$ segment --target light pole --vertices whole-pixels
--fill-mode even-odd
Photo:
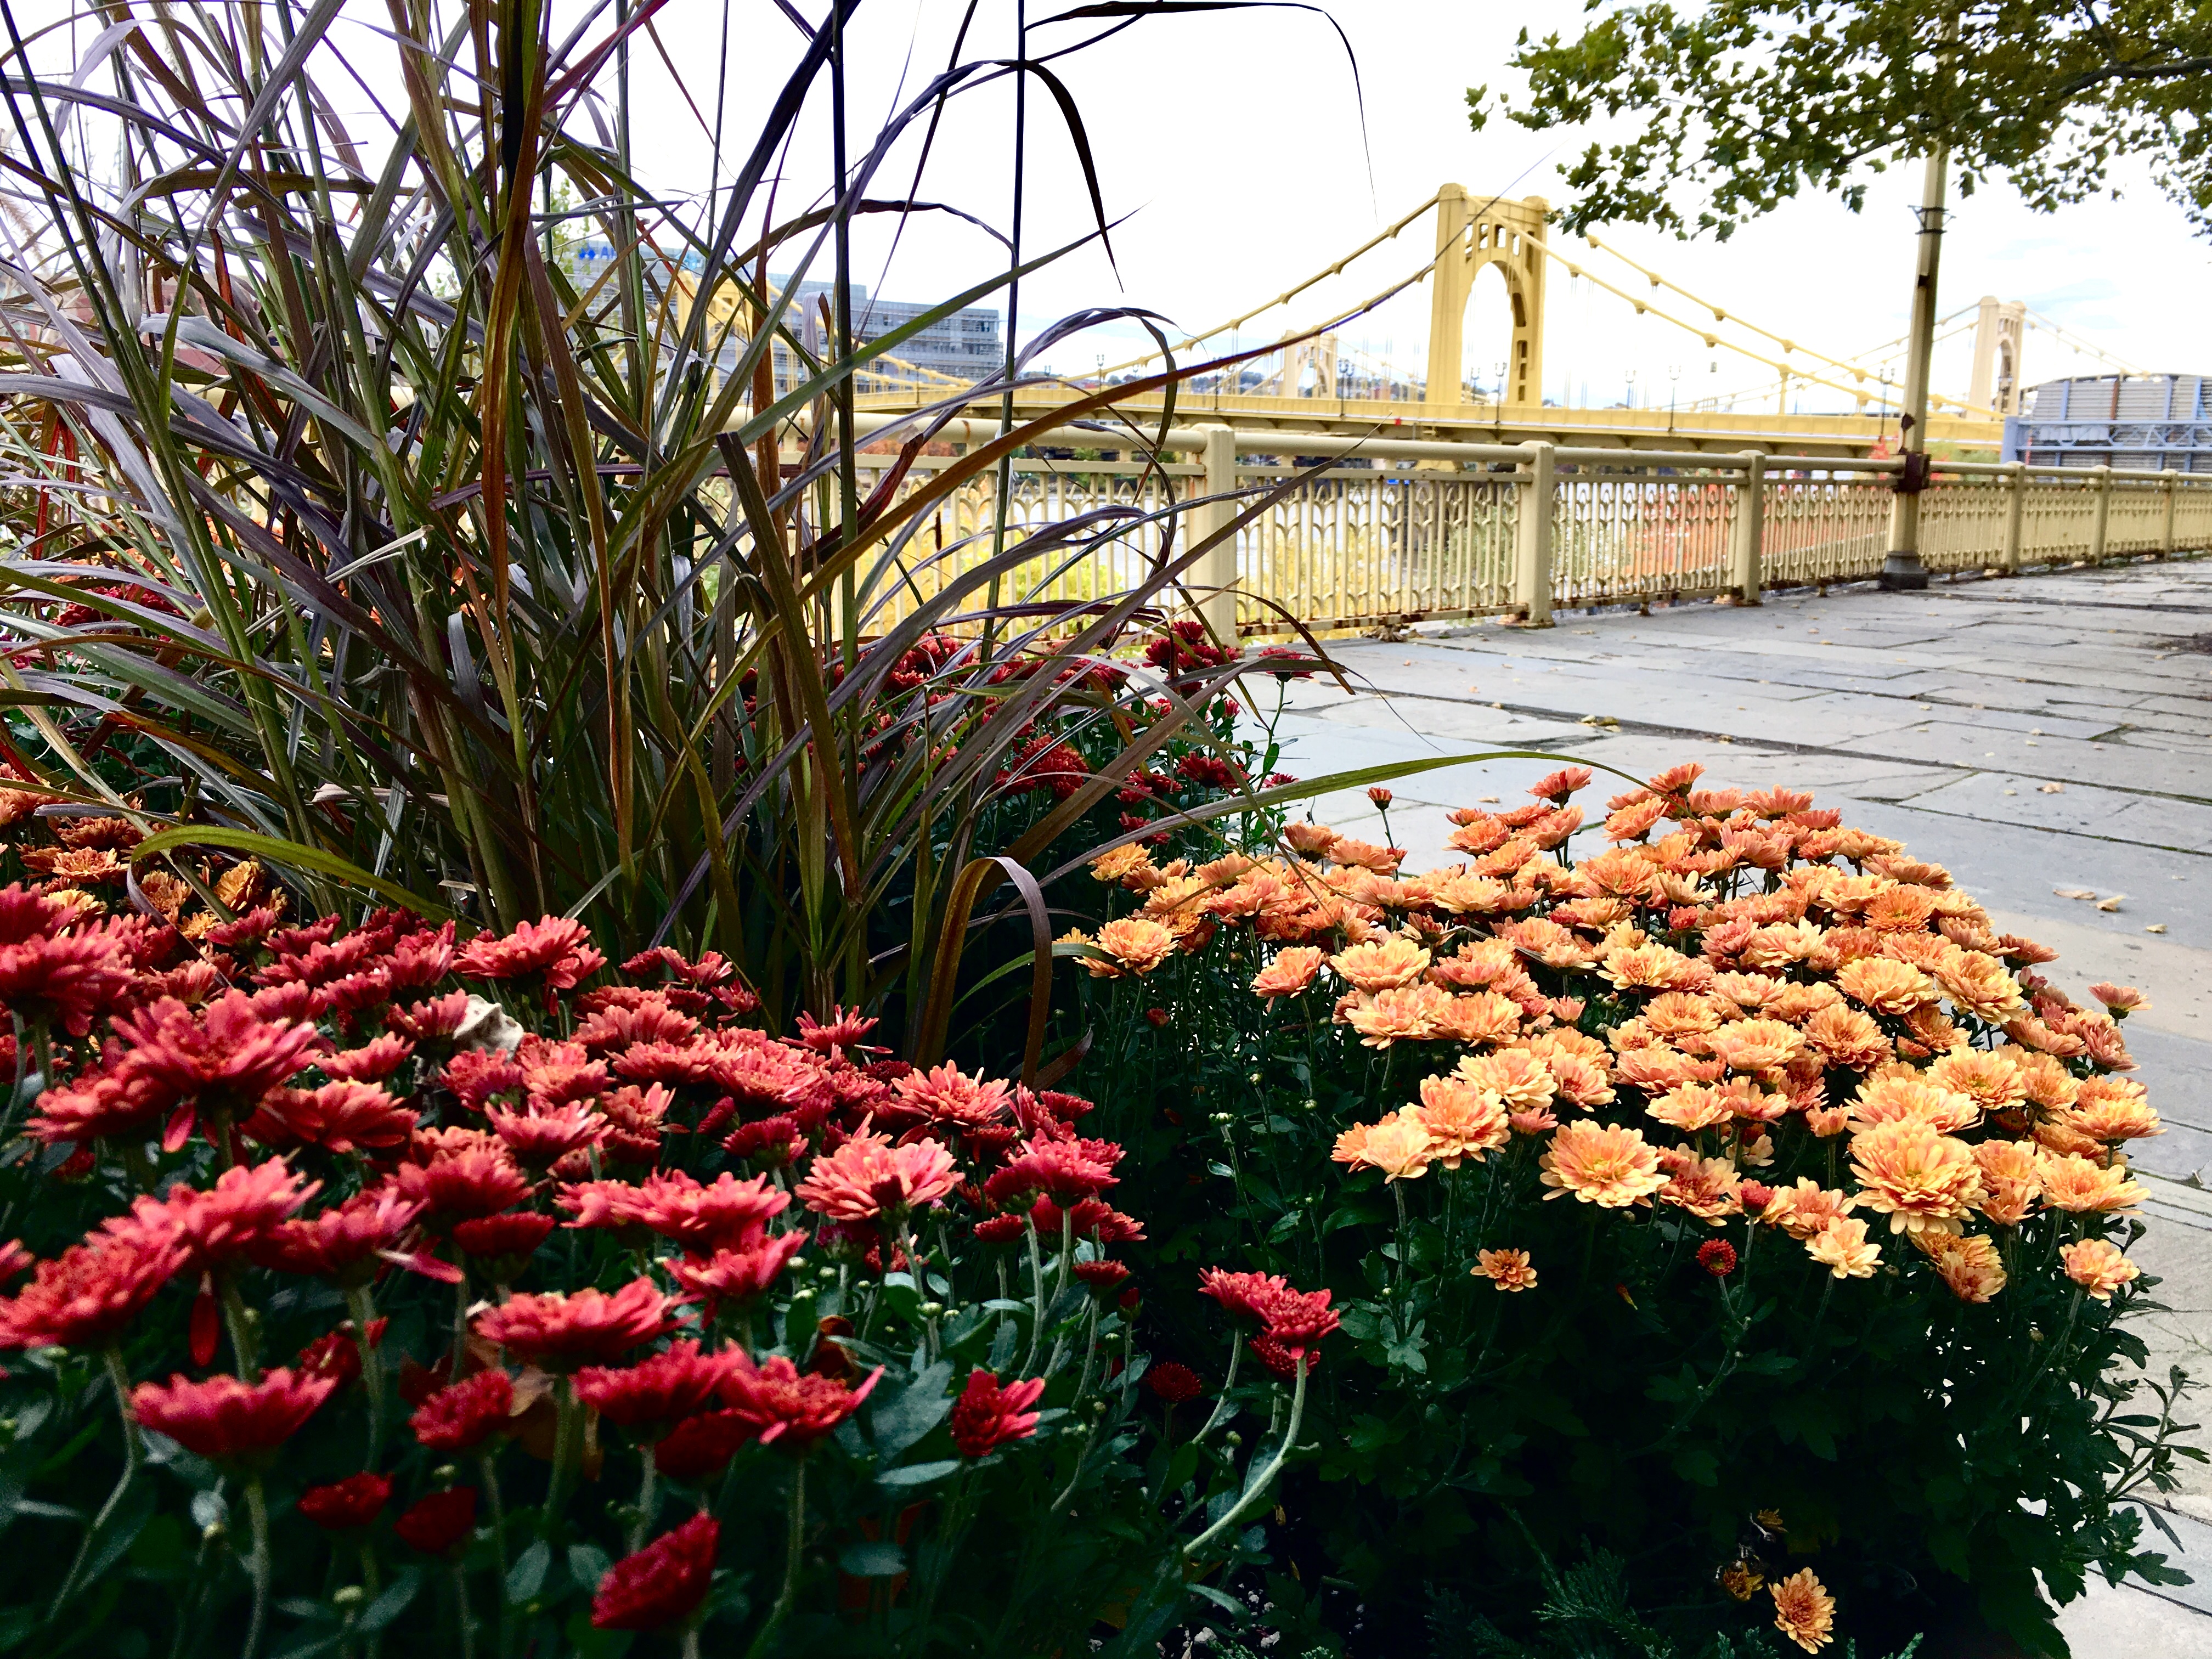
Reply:
[[[1944,229],[1948,147],[1939,143],[1926,159],[1917,245],[1917,278],[1913,298],[1900,428],[1903,470],[1895,484],[1891,513],[1889,548],[1878,583],[1883,591],[1915,591],[1927,588],[1929,576],[1919,554],[1920,497],[1929,477],[1926,434],[1929,377],[1942,241]]]

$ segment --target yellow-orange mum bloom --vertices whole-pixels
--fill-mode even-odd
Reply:
[[[1858,1201],[1854,1195],[1838,1190],[1826,1189],[1809,1178],[1799,1177],[1793,1186],[1776,1188],[1759,1218],[1767,1224],[1780,1226],[1793,1237],[1803,1241],[1820,1233],[1833,1220],[1847,1215]]]
[[[1508,1111],[1534,1111],[1549,1105],[1556,1092],[1556,1079],[1547,1062],[1537,1054],[1516,1048],[1461,1060],[1454,1075],[1478,1090],[1489,1091],[1499,1099]]]
[[[2073,1212],[2124,1212],[2145,1198],[2144,1189],[2131,1179],[2125,1160],[2115,1158],[2110,1167],[2103,1167],[2086,1158],[2069,1153],[2046,1153],[2043,1159],[2043,1198],[2049,1206]]]
[[[1649,1201],[1650,1195],[1667,1184],[1668,1177],[1660,1167],[1658,1150],[1633,1128],[1577,1119],[1559,1128],[1540,1161],[1542,1183],[1553,1189],[1544,1195],[1547,1200],[1570,1193],[1580,1200],[1616,1209]]]
[[[1487,1151],[1507,1144],[1511,1132],[1507,1113],[1497,1092],[1479,1088],[1455,1076],[1433,1076],[1421,1080],[1419,1106],[1406,1109],[1416,1111],[1430,1140],[1430,1157],[1447,1169],[1456,1170],[1466,1158],[1481,1162]]]
[[[1835,1279],[1870,1277],[1881,1261],[1880,1248],[1869,1241],[1867,1223],[1856,1218],[1839,1215],[1831,1218],[1819,1231],[1804,1240],[1808,1254],[1814,1261],[1828,1267]]]
[[[1103,883],[1119,884],[1131,874],[1150,866],[1152,862],[1149,850],[1140,843],[1132,842],[1109,850],[1091,862],[1089,868],[1094,878]]]
[[[1730,1096],[1714,1085],[1686,1082],[1649,1103],[1647,1115],[1684,1133],[1694,1133],[1729,1121],[1734,1115],[1735,1103]]]
[[[1352,947],[1330,959],[1330,966],[1359,991],[1371,994],[1407,986],[1420,979],[1432,960],[1429,951],[1401,938],[1390,936]]]
[[[1118,968],[1140,975],[1151,972],[1176,951],[1176,935],[1170,928],[1149,918],[1136,916],[1108,922],[1099,929],[1095,942],[1098,949],[1114,958]],[[1116,976],[1117,969],[1092,961],[1088,963],[1095,976],[1106,977]]]
[[[1875,1023],[1865,1012],[1838,1004],[1816,1010],[1806,1021],[1802,1031],[1806,1042],[1833,1064],[1865,1072],[1892,1057],[1892,1044]]]
[[[1802,1039],[1795,1029],[1776,1019],[1755,1018],[1728,1023],[1710,1033],[1705,1039],[1708,1053],[1739,1072],[1767,1073],[1781,1069],[1802,1049]]]
[[[1607,953],[1601,963],[1601,975],[1620,989],[1645,988],[1660,990],[1685,988],[1702,976],[1702,966],[1663,944],[1648,943],[1613,949]]]
[[[2116,1015],[2148,1009],[2152,1006],[2144,993],[2137,988],[2100,981],[2089,986],[2090,994]]]
[[[1934,977],[1956,1005],[1991,1023],[2002,1023],[2027,1006],[2017,977],[2000,961],[1979,951],[1960,951],[1940,963],[1934,969]]]
[[[1850,1148],[1860,1200],[1868,1208],[1889,1216],[1892,1232],[1959,1231],[1960,1217],[1983,1195],[1979,1171],[1969,1146],[1920,1123],[1907,1121],[1878,1123],[1853,1136]]]
[[[2099,1142],[2110,1142],[2158,1135],[2163,1132],[2158,1114],[2150,1105],[2142,1085],[2130,1079],[2113,1077],[2097,1077],[2081,1081],[2075,1106],[2063,1118],[2067,1127]]]
[[[1889,1122],[1919,1123],[1946,1135],[1972,1127],[1980,1120],[1981,1109],[1967,1096],[1923,1080],[1920,1075],[1899,1073],[1869,1078],[1850,1107],[1855,1127]]]
[[[1449,999],[1435,987],[1416,983],[1370,996],[1356,994],[1340,1006],[1340,1017],[1359,1034],[1363,1046],[1387,1048],[1398,1039],[1421,1040],[1433,1036],[1436,1018]]]
[[[1970,1097],[1984,1112],[2001,1112],[2018,1105],[2026,1098],[2026,1086],[2020,1066],[2008,1052],[1960,1047],[1936,1059],[1925,1073],[1929,1083]]]
[[[1449,997],[1440,1007],[1435,1018],[1436,1035],[1473,1046],[1509,1040],[1518,1033],[1522,1011],[1517,1004],[1498,993],[1482,991],[1472,994]]]
[[[1515,1249],[1479,1249],[1479,1265],[1470,1270],[1472,1275],[1490,1279],[1498,1291],[1507,1292],[1524,1291],[1536,1286],[1538,1277],[1528,1252]]]
[[[1357,1145],[1356,1158],[1346,1160],[1357,1167],[1374,1168],[1382,1172],[1388,1181],[1418,1178],[1426,1173],[1432,1154],[1431,1136],[1423,1123],[1419,1108],[1409,1106],[1364,1128]]]
[[[2139,1268],[2109,1242],[2100,1239],[2087,1239],[2062,1247],[2060,1254],[2066,1275],[2097,1300],[2109,1302],[2113,1291],[2139,1276]]]
[[[1688,1152],[1668,1148],[1661,1154],[1661,1164],[1669,1178],[1657,1194],[1661,1201],[1675,1206],[1713,1225],[1720,1225],[1723,1218],[1740,1209],[1738,1192],[1741,1179],[1734,1164],[1725,1158],[1701,1159]]]
[[[2017,1224],[2033,1206],[2041,1192],[2042,1164],[2037,1149],[2028,1142],[1995,1140],[1975,1145],[1974,1156],[1982,1173],[1985,1191],[1978,1207],[1988,1220],[2003,1225]]]
[[[1775,1626],[1795,1644],[1808,1652],[1815,1652],[1831,1643],[1835,1602],[1809,1567],[1772,1583],[1770,1588],[1776,1608]]]
[[[1931,1261],[1948,1288],[1962,1301],[1978,1304],[1990,1301],[2004,1285],[2008,1279],[1996,1246],[1990,1238],[1978,1235],[1959,1236],[1928,1230],[1913,1235],[1914,1244]]]
[[[1251,982],[1252,989],[1264,1000],[1304,993],[1313,981],[1325,957],[1325,952],[1318,947],[1298,946],[1284,949]]]
[[[1863,1006],[1882,1013],[1899,1014],[1935,1000],[1938,992],[1927,975],[1911,965],[1883,957],[1868,957],[1845,963],[1837,973],[1836,982],[1844,994]]]

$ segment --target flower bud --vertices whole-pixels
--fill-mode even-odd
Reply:
[[[355,1583],[340,1587],[331,1596],[331,1606],[341,1613],[349,1613],[363,1606],[368,1601],[368,1595],[364,1587]]]

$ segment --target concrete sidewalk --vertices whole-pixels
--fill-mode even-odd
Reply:
[[[2169,1310],[2139,1322],[2157,1376],[2178,1363],[2212,1382],[2212,562],[2192,560],[1936,586],[1924,594],[1881,594],[1867,586],[1776,599],[1753,609],[1699,604],[1643,613],[1561,613],[1550,630],[1486,624],[1418,628],[1400,641],[1340,642],[1330,647],[1358,686],[1294,685],[1279,726],[1285,769],[1304,775],[1480,751],[1534,750],[1543,757],[1450,766],[1394,783],[1389,838],[1417,869],[1445,861],[1446,811],[1492,795],[1510,800],[1566,757],[1643,777],[1685,759],[1702,763],[1711,787],[1794,787],[1951,871],[2007,930],[2032,935],[2063,952],[2045,972],[2078,997],[2097,979],[2143,987],[2153,1006],[2128,1020],[2129,1039],[2168,1133],[2138,1146],[2153,1228],[2134,1251]],[[2185,1463],[2183,1492],[2164,1500],[2196,1585],[2167,1592],[2101,1589],[2067,1610],[2063,1623],[2080,1659],[2212,1659],[2212,1470]],[[1316,817],[1378,840],[1382,828],[1363,791],[1317,801]]]

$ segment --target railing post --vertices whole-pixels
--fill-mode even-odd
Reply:
[[[1515,602],[1522,610],[1525,626],[1551,627],[1553,592],[1552,537],[1555,473],[1554,446],[1547,441],[1534,441],[1521,446],[1528,455],[1518,475],[1517,535]]]
[[[1762,604],[1763,578],[1764,485],[1765,455],[1759,452],[1746,452],[1741,458],[1742,475],[1737,487],[1735,519],[1733,532],[1730,580],[1741,605],[1754,606]]]
[[[2094,508],[2087,562],[2093,567],[2100,566],[2104,560],[2107,544],[2112,482],[2112,470],[2108,465],[2094,467],[2096,498]]]
[[[2161,558],[2172,558],[2176,548],[2177,497],[2178,478],[2170,473],[2161,480],[2164,498],[2163,502],[2161,537]]]
[[[1236,584],[1238,577],[1236,537],[1224,533],[1238,514],[1236,434],[1230,426],[1208,424],[1200,428],[1205,435],[1203,492],[1209,499],[1199,515],[1195,532],[1200,540],[1222,533],[1222,542],[1199,556],[1191,569],[1191,585],[1200,592],[1197,608],[1210,633],[1219,643],[1233,646],[1237,640]]]
[[[2000,567],[2007,575],[2016,575],[2021,568],[2025,496],[2027,483],[2026,463],[2015,461],[2007,464],[2007,487],[2008,497]]]

